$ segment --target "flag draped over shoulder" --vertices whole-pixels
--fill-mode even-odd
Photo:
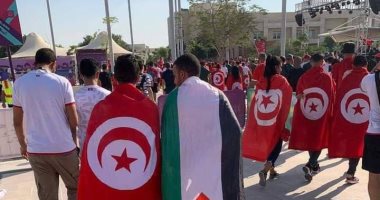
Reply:
[[[243,88],[244,90],[248,89],[250,82],[250,76],[248,75],[244,75],[243,78]]]
[[[224,72],[219,69],[211,73],[211,81],[213,86],[223,91],[226,89],[225,82],[225,77]]]
[[[360,89],[361,81],[368,73],[367,69],[363,68],[355,68],[351,71],[348,71],[344,77],[337,91],[332,127],[329,139],[328,149],[330,158],[358,158],[362,157],[364,146],[364,136],[368,127],[369,113],[370,108],[368,96]]]
[[[235,80],[234,79],[232,75],[230,74],[229,74],[226,81],[226,85],[228,90],[240,89],[243,90],[242,82],[242,78],[240,76],[239,79]]]
[[[110,94],[106,99],[98,103],[93,110],[89,123],[81,161],[81,165],[78,189],[78,200],[131,199],[161,199],[161,182],[160,169],[161,169],[159,141],[159,116],[157,106],[132,85],[128,84],[123,84],[117,86],[115,91]]]
[[[278,142],[285,128],[285,124],[290,109],[292,94],[292,89],[286,79],[280,75],[275,75],[271,80],[270,90],[266,92],[267,80],[263,79],[258,83],[256,92],[251,104],[247,125],[244,131],[243,138],[243,156],[249,158],[260,161],[266,161],[275,146]]]
[[[163,199],[168,200],[186,200],[201,199],[236,200],[240,199],[242,188],[241,155],[241,131],[237,120],[227,99],[224,94],[207,83],[203,82],[197,77],[190,77],[179,87],[169,94],[164,107],[162,119],[162,170],[162,177]]]
[[[313,67],[302,75],[298,82],[297,89],[297,95],[303,94],[302,98],[298,99],[294,111],[289,147],[291,149],[311,151],[318,151],[327,147],[332,115],[332,105],[334,101],[334,84],[332,78],[328,74],[324,72],[322,67]]]
[[[348,70],[352,70],[353,58],[349,57],[347,58],[345,58],[339,63],[334,64],[331,71],[332,77],[336,84],[337,88],[339,88],[341,84],[343,77],[344,73]]]

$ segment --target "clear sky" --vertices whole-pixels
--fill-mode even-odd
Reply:
[[[101,31],[106,30],[106,25],[101,22],[105,15],[104,0],[50,0],[56,44],[61,44],[67,46],[79,43],[86,34],[91,34],[97,31]],[[168,46],[167,25],[167,18],[169,14],[168,7],[169,0],[131,0],[134,38],[135,43],[144,43],[151,47]],[[45,0],[16,0],[19,12],[21,27],[24,35],[34,31],[51,43],[47,10]],[[109,0],[110,8],[110,16],[116,16],[120,21],[112,26],[112,32],[116,34],[121,34],[124,40],[130,43],[129,24],[127,0]],[[281,12],[281,0],[251,0],[251,4],[256,4],[266,9],[271,12]],[[287,7],[288,11],[294,11],[296,3],[302,2],[302,0],[287,0]],[[187,0],[182,0],[182,8],[188,8]]]

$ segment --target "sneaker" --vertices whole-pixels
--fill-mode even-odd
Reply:
[[[315,165],[317,166],[311,168],[311,173],[312,175],[316,175],[316,174],[320,173],[321,170],[319,164]]]
[[[277,179],[279,176],[279,172],[278,174],[275,170],[274,173],[270,173],[269,178],[270,180]]]
[[[355,184],[359,182],[359,179],[353,175],[350,174],[346,174],[346,183],[349,184]]]
[[[267,174],[266,172],[262,171],[260,171],[259,174],[260,182],[259,180],[259,185],[263,186],[264,188],[266,186]]]
[[[305,174],[304,176],[307,181],[310,182],[312,181],[313,177],[311,173],[311,168],[307,165],[305,165],[302,169]]]

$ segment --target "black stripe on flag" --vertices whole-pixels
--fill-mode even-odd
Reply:
[[[219,113],[222,136],[222,141],[221,168],[222,178],[223,200],[237,200],[244,199],[243,184],[242,164],[241,149],[241,136],[242,132],[238,121],[228,100],[224,94],[221,91],[219,94]]]

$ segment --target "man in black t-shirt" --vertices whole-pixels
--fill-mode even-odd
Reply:
[[[168,94],[176,87],[174,81],[174,74],[171,65],[169,63],[165,63],[164,66],[166,70],[162,73],[162,78],[164,86],[165,84],[164,93],[167,94]]]
[[[102,87],[110,91],[112,91],[112,86],[110,74],[107,71],[107,66],[108,65],[104,64],[102,66],[102,72],[100,72],[99,77],[99,79],[101,83],[101,87]]]

